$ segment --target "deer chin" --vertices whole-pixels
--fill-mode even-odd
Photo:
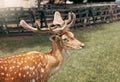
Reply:
[[[75,47],[71,46],[65,46],[64,49],[71,50],[79,50],[83,48],[84,47],[78,46],[73,46]]]

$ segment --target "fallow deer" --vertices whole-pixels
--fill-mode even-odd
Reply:
[[[75,23],[76,17],[74,13],[69,13],[68,15],[68,19],[66,20],[62,20],[62,18],[59,12],[57,10],[54,15],[54,19],[53,24],[52,26],[51,24],[49,28],[35,28],[31,26],[28,24],[23,20],[20,21],[20,25],[26,29],[30,30],[36,33],[39,33],[44,32],[42,33],[50,32],[54,34],[50,37],[50,39],[52,42],[52,49],[48,52],[44,53],[35,51],[33,51],[26,53],[18,55],[0,58],[0,82],[48,82],[48,79],[58,71],[62,66],[68,58],[70,55],[68,51],[66,50],[71,49],[80,49],[84,47],[84,44],[82,43],[74,37],[74,34],[68,29]]]

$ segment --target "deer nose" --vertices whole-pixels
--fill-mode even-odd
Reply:
[[[80,48],[84,48],[85,45],[82,43],[80,46]]]

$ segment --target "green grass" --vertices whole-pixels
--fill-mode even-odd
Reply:
[[[72,50],[70,51],[72,55],[66,63],[64,67],[49,80],[49,82],[120,82],[120,22],[116,22],[114,23],[101,25],[93,26],[90,27],[85,29],[79,29],[73,30],[74,34],[75,34],[76,38],[85,43],[85,48],[81,50]],[[46,34],[44,34],[40,35],[34,36],[34,38],[19,40],[0,40],[0,56],[3,56],[17,54],[27,52],[33,50],[44,52],[47,51],[51,48],[51,44],[48,38],[49,38],[50,35]]]

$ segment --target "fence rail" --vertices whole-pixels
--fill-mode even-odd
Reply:
[[[75,28],[81,27],[85,27],[91,25],[102,23],[108,23],[120,20],[120,4],[118,3],[110,3],[106,4],[101,3],[103,4],[88,4],[84,5],[80,4],[64,5],[54,5],[49,4],[41,7],[41,10],[40,10],[36,8],[30,8],[32,9],[26,8],[27,9],[19,7],[13,8],[4,8],[0,9],[0,35],[11,35],[9,34],[17,35],[15,34],[20,35],[20,34],[23,35],[28,33],[32,33],[31,32],[24,29],[20,26],[19,25],[20,20],[23,19],[28,23],[33,26],[35,26],[35,21],[40,19],[41,27],[48,27],[48,24],[51,23],[52,23],[53,17],[54,12],[56,11],[60,11],[62,15],[63,19],[67,17],[68,12],[72,12],[71,11],[75,13],[77,18],[76,23],[74,27]]]

